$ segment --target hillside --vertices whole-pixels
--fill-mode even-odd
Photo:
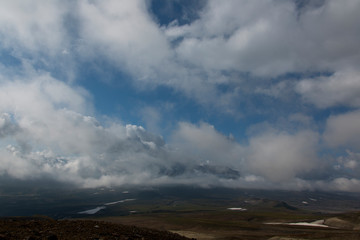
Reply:
[[[119,224],[108,223],[100,221],[80,220],[55,220],[47,218],[8,218],[0,220],[0,240],[20,239],[35,240],[39,239],[54,240],[60,239],[64,240],[69,239],[76,239],[80,240],[84,239],[101,239],[105,240],[109,239],[116,240],[138,240],[154,239],[173,240],[184,240],[188,239],[177,234],[165,231],[161,231],[131,226],[127,226]]]
[[[170,233],[176,233],[189,238],[195,238],[199,240],[220,239],[224,240],[237,239],[249,240],[288,239],[307,239],[328,240],[360,239],[360,196],[356,194],[316,192],[303,192],[213,188],[209,189],[174,186],[163,188],[113,188],[58,190],[48,190],[4,192],[0,199],[0,217],[0,240],[9,239],[165,239],[187,239]],[[52,218],[36,218],[29,216],[45,215]],[[27,216],[27,218],[18,218],[14,216]]]

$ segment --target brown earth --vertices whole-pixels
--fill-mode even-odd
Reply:
[[[90,240],[101,239],[105,240],[109,239],[116,240],[144,240],[148,239],[171,240],[183,240],[190,239],[167,231],[162,231],[123,225],[99,221],[81,220],[54,220],[46,218],[8,218],[6,219],[0,219],[0,240],[24,239],[25,240],[58,240],[67,239]]]
[[[330,227],[342,229],[354,229],[355,225],[355,224],[352,223],[341,219],[337,217],[333,217],[331,218],[325,219],[324,224],[325,224]]]
[[[223,215],[212,212],[207,213],[203,212],[201,213],[187,213],[167,214],[163,213],[159,214],[138,214],[129,216],[107,217],[101,220],[128,225],[135,225],[140,227],[144,227],[151,225],[152,228],[160,230],[167,230],[189,238],[195,238],[199,240],[212,240],[216,239],[223,240],[307,240],[313,239],[320,240],[360,240],[360,232],[356,230],[345,228],[334,228],[294,225],[270,225],[264,223],[271,222],[302,222],[307,221],[302,218],[281,220],[280,215],[285,216],[275,212],[267,213],[254,213],[238,212],[237,214],[233,212],[229,212]],[[291,216],[294,218],[301,217],[301,215],[297,216],[294,212]],[[307,222],[313,222],[315,219],[308,218]],[[306,215],[304,217],[316,217],[318,216]],[[268,218],[263,217],[268,216]]]

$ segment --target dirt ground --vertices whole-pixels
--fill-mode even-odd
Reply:
[[[184,240],[189,239],[174,233],[131,226],[126,226],[119,224],[107,223],[99,221],[71,220],[58,220],[34,218],[10,218],[8,219],[0,219],[0,240],[24,239],[25,240],[63,240],[72,239],[85,240],[89,239],[93,240],[97,239],[108,240],[106,239],[119,240],[151,240],[155,239]]]

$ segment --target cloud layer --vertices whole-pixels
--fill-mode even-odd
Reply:
[[[48,179],[83,187],[135,184],[168,184],[177,183],[213,186],[360,191],[359,171],[360,135],[358,124],[360,120],[360,73],[358,69],[360,62],[360,37],[359,18],[360,2],[356,0],[336,1],[269,1],[206,1],[188,21],[175,20],[164,26],[150,8],[151,3],[139,0],[121,2],[113,0],[97,1],[80,0],[76,1],[39,1],[29,4],[23,1],[7,1],[0,10],[0,155],[0,176],[24,180]],[[177,126],[168,132],[166,141],[160,134],[165,116],[157,108],[146,106],[137,110],[153,133],[138,124],[125,124],[118,118],[98,116],[93,93],[86,89],[84,83],[94,79],[84,79],[81,74],[99,63],[98,69],[106,65],[127,76],[132,87],[140,92],[152,91],[160,86],[170,89],[220,119],[227,115],[235,119],[258,118],[244,127],[247,133],[238,142],[232,135],[226,136],[215,126],[200,118],[195,121],[179,120],[168,126]],[[99,80],[110,85],[125,79],[106,79]]]
[[[127,125],[111,120],[101,124],[93,117],[86,115],[89,111],[83,103],[89,101],[83,89],[67,85],[49,76],[40,73],[29,80],[13,80],[1,84],[1,101],[0,135],[2,142],[8,144],[2,146],[1,155],[0,173],[15,179],[29,180],[50,179],[83,187],[109,186],[129,184],[153,185],[157,184],[190,183],[205,186],[248,187],[271,187],[307,189],[311,184],[311,179],[306,180],[305,174],[315,170],[320,165],[317,153],[319,146],[319,137],[317,132],[305,129],[292,133],[277,129],[265,127],[262,132],[250,136],[248,144],[239,144],[231,136],[226,137],[209,124],[203,123],[196,125],[184,122],[180,123],[167,144],[162,138],[147,131],[141,126]],[[320,181],[319,185],[322,189],[355,190],[359,180],[342,177],[326,184]],[[349,152],[346,156],[333,162],[338,172],[344,169],[359,170],[357,153]],[[329,120],[325,139],[332,139],[331,135],[347,116],[339,115]],[[343,140],[340,135],[340,143],[334,139],[335,143],[341,145]]]

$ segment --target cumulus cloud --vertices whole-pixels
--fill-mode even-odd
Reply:
[[[314,132],[305,130],[292,135],[285,132],[268,132],[250,139],[248,163],[251,170],[252,171],[272,181],[278,182],[291,180],[305,172],[309,171],[317,166],[317,154],[316,154],[318,139],[318,134]]]
[[[66,41],[65,30],[62,24],[63,17],[66,13],[67,4],[62,3],[59,1],[54,1],[50,2],[46,1],[41,1],[34,3],[32,3],[15,0],[16,1],[3,2],[0,12],[0,35],[4,46],[18,54],[22,52],[32,53],[39,52],[49,54],[49,53],[56,54],[56,52],[62,51],[62,48],[66,46]]]
[[[137,184],[143,185],[174,184],[194,184],[202,186],[249,187],[266,188],[295,189],[313,189],[325,187],[330,190],[337,189],[356,192],[357,179],[343,177],[336,180],[318,182],[314,186],[310,180],[300,178],[303,174],[315,168],[317,161],[316,151],[318,135],[310,130],[303,130],[292,134],[272,129],[259,135],[251,136],[248,146],[235,142],[232,136],[227,137],[220,133],[211,125],[204,123],[197,125],[181,122],[168,144],[162,137],[149,132],[141,126],[120,124],[112,120],[105,125],[100,123],[93,117],[86,115],[87,110],[82,105],[87,99],[82,91],[76,91],[68,85],[46,75],[40,75],[28,81],[14,81],[3,83],[0,96],[6,96],[7,101],[1,101],[1,137],[8,140],[8,145],[0,150],[0,175],[23,180],[40,180],[49,179],[56,182],[72,184],[83,187],[110,186]],[[59,84],[66,94],[52,96],[51,86]],[[342,160],[344,167],[357,168],[352,161],[348,158]],[[28,94],[23,95],[26,88]],[[72,96],[72,102],[68,97]]]
[[[80,34],[85,40],[85,50],[92,49],[96,50],[93,54],[98,55],[99,53],[114,62],[118,66],[134,75],[136,79],[145,81],[149,79],[155,79],[160,66],[166,63],[170,55],[168,43],[157,25],[152,19],[147,9],[146,3],[140,0],[121,2],[109,0],[105,1],[81,1],[79,5],[80,22],[81,26]]]
[[[188,173],[192,176],[196,176],[198,184],[206,186],[222,186],[231,187],[231,183],[240,181],[247,174],[244,170],[245,147],[241,145],[234,140],[232,135],[228,136],[225,136],[216,130],[212,125],[203,122],[198,125],[196,125],[184,122],[180,122],[178,127],[174,132],[171,138],[170,144],[180,158],[182,163],[186,164]]]
[[[113,0],[99,1],[80,0],[75,2],[63,1],[39,1],[30,4],[22,1],[6,1],[0,10],[0,39],[2,43],[0,54],[18,60],[16,65],[2,60],[0,82],[0,175],[20,179],[50,179],[88,187],[105,185],[178,183],[240,187],[277,187],[287,189],[321,189],[355,191],[360,188],[357,176],[359,165],[358,155],[360,144],[358,125],[360,115],[357,109],[330,116],[326,121],[324,134],[317,132],[315,120],[293,109],[282,122],[282,128],[272,123],[252,133],[241,144],[229,136],[225,136],[212,125],[204,122],[197,124],[180,122],[167,143],[162,137],[148,131],[160,132],[163,115],[156,108],[146,107],[141,111],[147,128],[111,120],[105,123],[97,120],[90,93],[77,85],[86,80],[77,75],[77,65],[102,60],[125,73],[136,88],[145,91],[158,86],[166,86],[209,108],[242,116],[243,104],[258,93],[276,99],[300,99],[321,109],[330,109],[336,106],[360,108],[359,62],[360,58],[359,0],[304,1],[302,5],[297,1],[208,1],[194,18],[181,25],[177,21],[161,26],[155,21],[148,4],[140,0],[118,2]],[[332,148],[345,148],[350,150],[334,162],[341,167],[328,168],[338,174],[331,179],[313,180],[306,179],[305,174],[316,174],[316,168],[319,164],[319,154]],[[259,113],[264,106],[254,101],[249,105]],[[272,111],[276,113],[280,106],[276,105]],[[323,139],[325,147],[319,144]],[[286,77],[290,73],[296,77]]]
[[[235,69],[260,75],[274,76],[288,72],[295,72],[311,70],[317,70],[321,71],[341,65],[346,62],[355,67],[359,59],[358,42],[354,39],[359,39],[360,32],[352,20],[358,18],[355,9],[359,9],[359,4],[355,1],[348,1],[344,4],[340,4],[335,1],[325,1],[323,5],[315,8],[309,7],[299,15],[294,1],[271,1],[263,2],[241,1],[227,1],[226,4],[215,1],[209,1],[208,5],[202,13],[199,20],[188,26],[175,26],[168,29],[170,37],[185,37],[177,49],[181,58],[208,69]],[[340,11],[343,18],[337,16]],[[328,24],[329,20],[334,24]],[[323,26],[328,26],[324,30]],[[220,57],[221,61],[217,61]]]
[[[172,144],[176,146],[182,152],[186,155],[191,156],[199,163],[220,164],[226,166],[236,167],[236,169],[240,170],[244,155],[244,148],[229,137],[227,137],[218,132],[213,126],[206,123],[202,123],[198,126],[183,122],[180,123],[178,128],[173,135],[172,140]]]
[[[151,133],[142,127],[129,124],[125,125],[116,121],[110,120],[105,124],[90,116],[92,112],[91,106],[91,99],[83,89],[62,82],[45,73],[39,72],[26,79],[17,78],[1,82],[0,95],[0,110],[2,114],[0,120],[0,136],[4,141],[0,153],[0,174],[14,179],[29,180],[40,180],[49,179],[56,182],[72,184],[83,187],[109,186],[129,184],[195,184],[203,186],[250,187],[264,188],[299,189],[327,188],[353,191],[357,180],[355,175],[346,174],[337,180],[317,180],[317,185],[312,186],[312,181],[305,178],[306,173],[314,172],[319,164],[317,155],[319,136],[315,131],[304,128],[309,126],[310,118],[300,114],[290,116],[289,121],[301,122],[303,127],[296,129],[291,133],[268,127],[249,136],[249,144],[240,144],[231,136],[225,136],[208,123],[203,122],[197,125],[181,121],[168,143],[161,136]],[[337,164],[354,172],[358,171],[358,158],[354,152],[336,160]],[[340,172],[339,168],[333,168],[335,172]]]
[[[246,166],[246,147],[234,141],[232,137],[227,137],[216,131],[214,127],[206,123],[198,125],[182,122],[174,133],[171,142],[167,145],[161,136],[155,135],[147,131],[141,126],[120,124],[112,121],[106,126],[100,123],[93,117],[88,116],[84,103],[87,99],[82,90],[77,91],[65,84],[47,75],[40,74],[27,81],[14,81],[2,83],[1,94],[3,98],[0,105],[0,109],[3,113],[1,120],[2,137],[9,139],[7,146],[0,151],[1,157],[1,174],[17,179],[51,179],[57,181],[85,187],[131,184],[145,184],[192,183],[200,185],[245,186],[248,180],[253,185],[255,180],[270,176],[258,169],[265,169],[259,165],[254,172]],[[299,133],[294,139],[291,147],[303,143],[302,137],[314,137],[309,133]],[[297,150],[289,151],[298,154],[302,150],[310,151],[304,146],[299,146]],[[252,150],[261,141],[257,139],[250,145]],[[296,164],[293,166],[301,171],[308,168]],[[260,161],[250,154],[249,161]],[[292,164],[301,158],[297,156],[288,165]],[[58,95],[56,89],[62,89],[63,94]],[[285,137],[286,141],[291,141],[291,137]],[[260,177],[249,177],[254,173]],[[286,164],[285,156],[282,164]],[[302,164],[307,166],[308,162]]]
[[[349,150],[346,150],[346,153],[343,155],[338,157],[337,160],[338,165],[336,165],[336,170],[341,171],[347,172],[349,175],[349,172],[351,172],[351,176],[355,178],[357,177],[360,172],[360,153],[356,152],[353,152]]]
[[[349,112],[342,114],[330,116],[326,122],[326,126],[324,134],[324,139],[329,146],[334,147],[342,147],[346,146],[351,147],[358,149],[360,148],[360,131],[358,126],[360,119],[360,110]]]
[[[315,183],[314,182],[314,187],[320,189],[330,191],[340,191],[357,192],[360,186],[360,180],[356,178],[350,178],[340,177],[328,182],[324,181],[319,181]]]
[[[11,115],[7,113],[2,113],[0,116],[0,138],[4,138],[8,136],[14,135],[19,129],[17,125],[11,121]]]
[[[335,72],[332,78],[307,79],[299,83],[296,91],[303,95],[305,100],[324,108],[338,104],[349,104],[351,97],[357,94],[356,72],[350,72],[345,69],[356,69],[360,61],[360,57],[358,45],[360,34],[357,24],[360,5],[356,0],[348,0],[343,3],[333,0],[300,4],[295,1],[270,1],[262,2],[225,0],[227,2],[209,1],[195,14],[199,17],[180,26],[175,22],[166,26],[161,26],[155,21],[148,4],[141,0],[121,2],[111,0],[101,1],[90,1],[82,0],[74,3],[54,1],[29,4],[18,1],[12,1],[3,5],[0,21],[0,36],[7,51],[16,58],[40,62],[49,69],[58,69],[62,64],[62,71],[75,78],[76,70],[68,71],[76,65],[74,60],[92,61],[88,59],[100,58],[130,75],[135,86],[143,90],[153,86],[165,85],[180,91],[204,105],[214,105],[226,112],[234,112],[235,104],[243,94],[242,89],[247,89],[248,82],[241,77],[229,77],[228,73],[247,74],[265,79],[273,78],[287,73],[322,72]],[[275,83],[270,94],[278,96],[291,87]],[[331,99],[325,96],[332,95],[335,85],[342,85],[341,92]],[[230,91],[219,91],[219,85],[231,85]],[[318,99],[314,93],[320,91],[325,100]],[[350,88],[338,83],[345,81]],[[356,100],[352,105],[358,105]]]
[[[8,145],[0,150],[1,169],[0,173],[15,179],[48,179],[88,187],[130,184],[150,184],[185,183],[193,179],[199,184],[207,183],[208,178],[215,182],[220,174],[235,174],[229,168],[199,167],[203,159],[192,153],[183,155],[175,148],[167,146],[162,137],[151,133],[140,126],[119,123],[110,120],[105,126],[87,114],[91,114],[91,99],[83,89],[66,84],[45,73],[40,72],[31,74],[31,79],[13,79],[1,82],[0,94],[1,130],[1,136]],[[223,142],[223,148],[229,141],[213,129],[210,135],[215,135],[212,140],[219,143]],[[207,133],[198,134],[206,140]],[[183,161],[184,155],[189,161]]]
[[[336,1],[323,1],[312,4],[308,2],[301,5],[296,5],[296,1],[268,1],[264,2],[242,1],[226,1],[226,4],[215,1],[210,1],[200,15],[199,19],[188,25],[176,26],[169,26],[165,30],[166,35],[171,39],[181,39],[175,49],[178,58],[208,73],[226,71],[245,72],[258,78],[269,79],[289,73],[298,73],[306,76],[308,72],[322,73],[326,72],[335,73],[330,77],[323,77],[304,79],[297,84],[295,79],[295,91],[301,94],[304,100],[322,108],[340,105],[353,106],[358,106],[358,72],[350,69],[356,69],[360,61],[358,44],[360,37],[360,33],[356,24],[358,17],[356,9],[360,8],[359,2],[350,0],[343,4]],[[255,91],[281,99],[284,95],[293,90],[293,84],[275,81],[263,87],[259,84],[255,87]],[[240,90],[236,93],[241,96],[251,84],[240,77],[233,79],[225,78],[224,83],[236,82]]]
[[[351,71],[343,71],[337,72],[332,75],[328,77],[323,76],[321,77],[310,79],[306,79],[299,82],[296,87],[297,92],[301,94],[305,101],[312,103],[321,108],[327,108],[333,106],[341,106],[360,107],[360,75],[358,71]]]
[[[117,179],[118,184],[125,183],[125,176],[133,176],[133,181],[140,181],[141,176],[149,178],[154,176],[158,170],[158,166],[165,158],[158,158],[161,154],[161,149],[164,145],[162,138],[147,132],[141,127],[130,125],[124,125],[113,123],[107,127],[102,126],[95,118],[87,115],[88,111],[85,105],[87,98],[82,89],[77,90],[47,75],[39,75],[30,80],[2,82],[0,110],[3,113],[1,117],[1,137],[7,137],[9,145],[1,151],[1,172],[15,178],[22,179],[33,179],[49,177],[57,181],[69,182],[82,186],[90,186],[105,185]]]

